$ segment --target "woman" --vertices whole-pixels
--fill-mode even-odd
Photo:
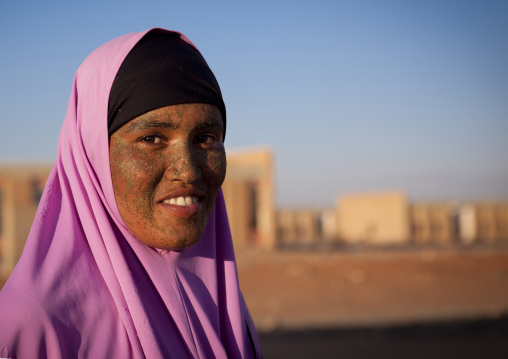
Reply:
[[[260,357],[257,336],[239,288],[235,260],[224,201],[220,189],[226,169],[223,141],[226,127],[226,113],[219,87],[213,74],[196,48],[182,34],[160,29],[122,36],[96,49],[78,69],[59,142],[56,163],[49,177],[21,259],[0,294],[0,357],[188,358],[239,358]]]

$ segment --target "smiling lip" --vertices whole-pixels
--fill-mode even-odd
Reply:
[[[202,192],[194,189],[185,189],[183,188],[174,190],[166,194],[157,201],[157,204],[162,206],[176,216],[184,218],[189,218],[197,214],[203,206],[202,202],[204,195]]]

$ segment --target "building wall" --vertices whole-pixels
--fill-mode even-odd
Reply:
[[[292,210],[277,210],[277,239],[279,244],[284,245],[289,245],[299,243],[298,234],[296,216]]]
[[[21,255],[35,215],[44,185],[51,169],[51,166],[2,166],[0,169],[0,243],[0,275],[6,276],[11,272]]]
[[[323,222],[323,217],[324,213],[330,213],[323,210],[313,209],[283,209],[277,211],[277,223],[278,241],[280,245],[310,244],[320,242],[325,240],[325,234],[330,235],[329,228],[332,224],[328,222]],[[327,225],[325,228],[323,224]]]
[[[465,244],[470,244],[474,243],[477,239],[477,230],[476,211],[474,205],[470,204],[463,204],[458,209],[458,231],[459,239]]]
[[[331,208],[321,210],[320,214],[321,234],[323,242],[335,242],[337,239],[337,214],[335,210]]]
[[[275,195],[273,165],[273,151],[267,147],[259,147],[232,151],[227,151],[227,173],[225,181],[222,187],[228,212],[233,241],[236,248],[249,247],[253,246],[266,249],[274,249],[276,241]]]
[[[411,238],[415,244],[427,244],[448,245],[453,243],[457,238],[457,229],[455,217],[455,206],[447,204],[431,204],[417,203],[410,206],[410,210]]]
[[[460,237],[464,243],[491,243],[508,242],[508,204],[496,202],[483,202],[481,203],[470,203],[459,208],[459,216],[458,220],[459,224],[459,233]]]
[[[351,194],[342,194],[338,201],[337,216],[337,220],[338,238],[350,244],[361,243],[376,245],[401,244],[407,242],[409,238],[409,225],[408,204],[406,195],[402,192],[385,192],[383,193]]]
[[[497,218],[496,222],[498,237],[499,240],[506,242],[508,242],[508,203],[499,203],[498,205],[497,214],[496,218]]]

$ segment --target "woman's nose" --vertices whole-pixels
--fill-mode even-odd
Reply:
[[[197,159],[191,148],[188,146],[180,146],[177,150],[171,151],[166,167],[165,174],[166,179],[174,181],[181,181],[185,183],[192,183],[201,177],[201,170]]]

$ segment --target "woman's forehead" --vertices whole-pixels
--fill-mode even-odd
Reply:
[[[154,129],[168,130],[184,129],[188,130],[213,127],[223,128],[222,116],[219,109],[215,106],[207,104],[181,104],[167,106],[150,111],[132,120],[123,126],[122,130],[126,132],[130,132]]]

